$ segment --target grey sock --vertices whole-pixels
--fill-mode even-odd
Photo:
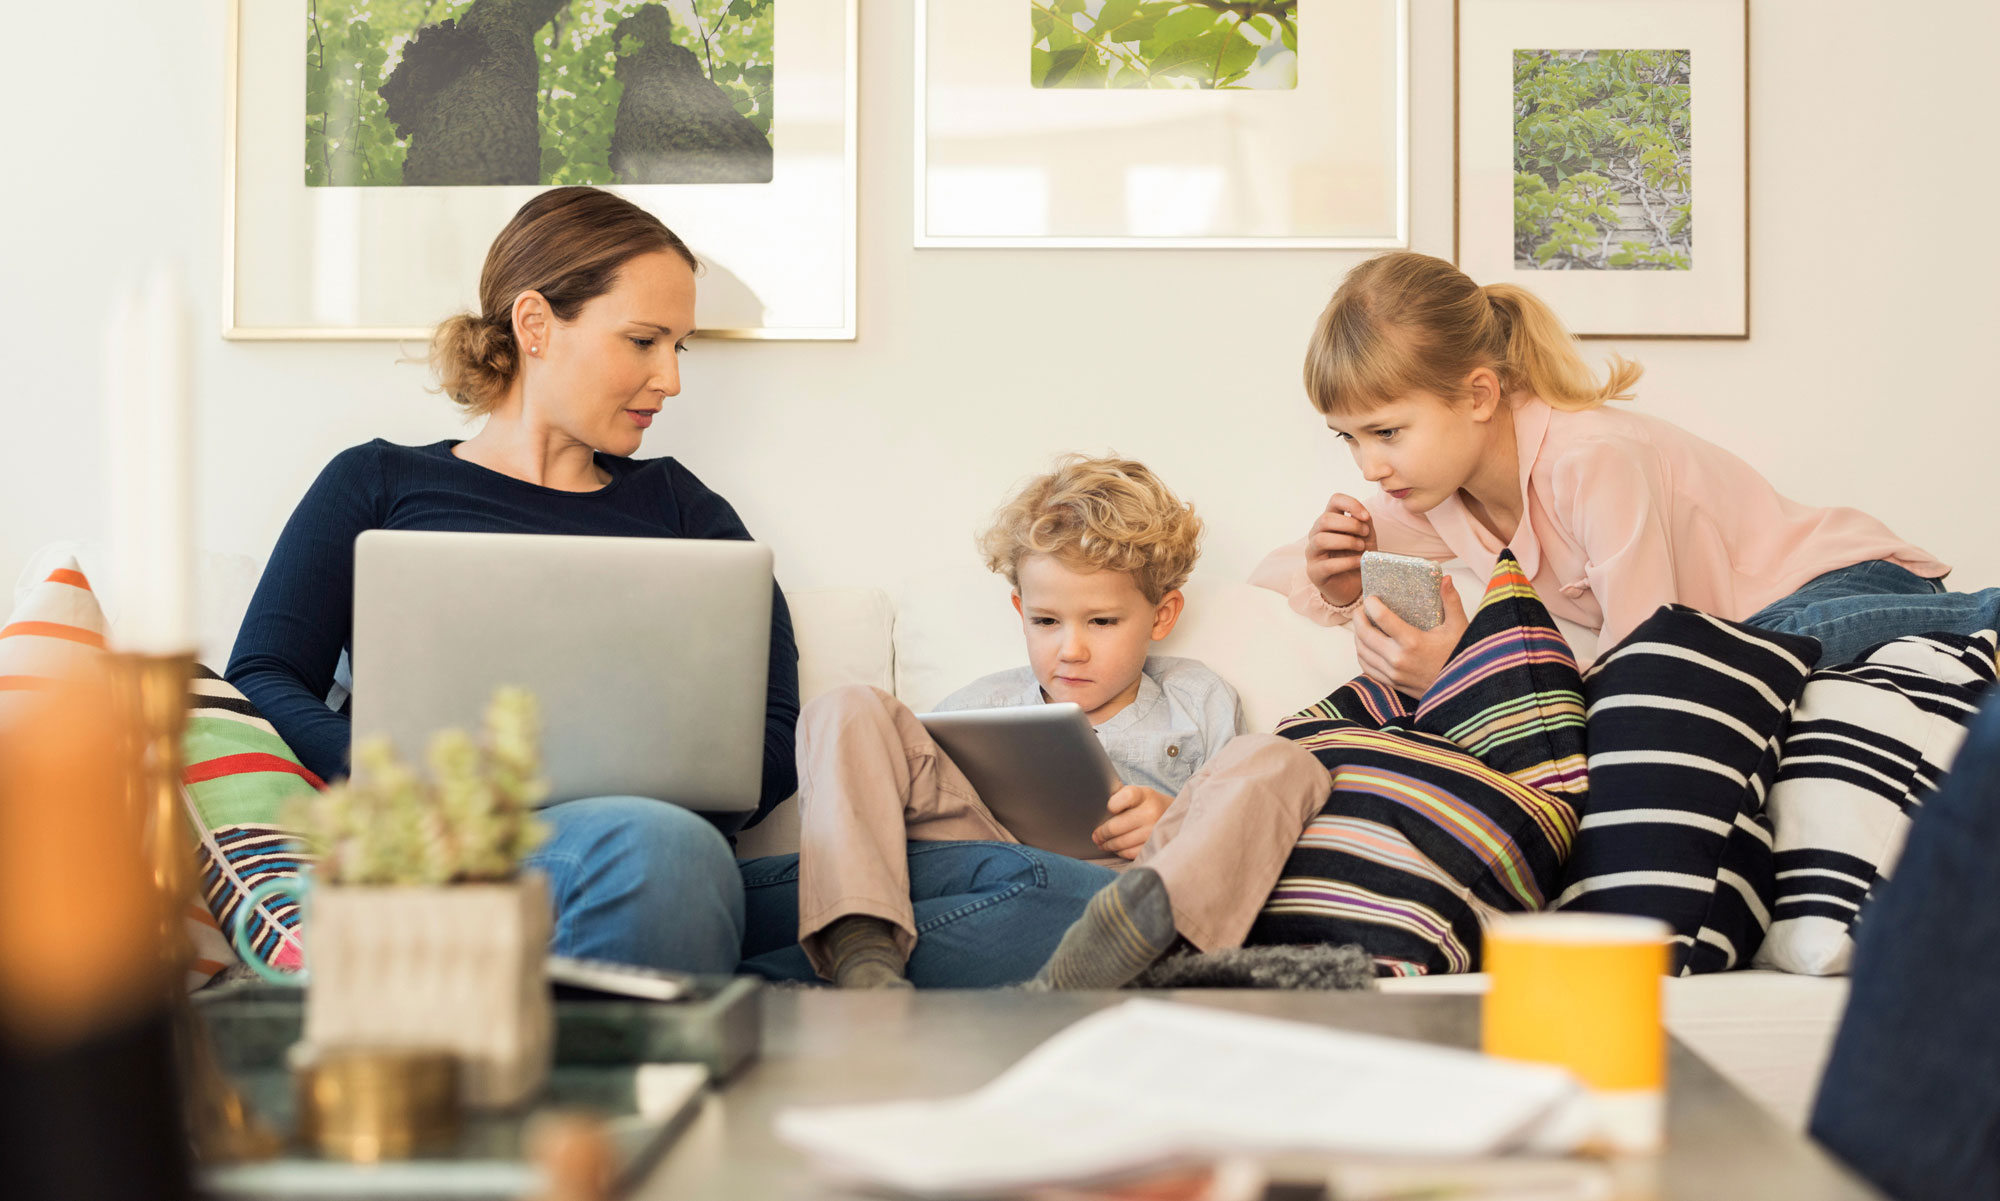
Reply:
[[[832,978],[837,987],[859,989],[913,987],[904,975],[905,957],[895,941],[895,925],[878,917],[856,914],[843,917],[826,926],[821,935],[831,961]]]
[[[1135,978],[1171,946],[1176,935],[1170,901],[1164,883],[1155,871],[1144,867],[1128,869],[1091,899],[1083,916],[1071,926],[1029,988],[1058,989],[1117,989]]]

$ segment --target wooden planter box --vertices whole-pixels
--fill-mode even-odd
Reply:
[[[315,1046],[443,1047],[461,1056],[462,1097],[468,1106],[507,1108],[533,1098],[548,1077],[553,1041],[553,1011],[545,966],[552,921],[546,882],[536,873],[511,882],[423,887],[321,887],[314,890],[309,938],[310,986],[307,993],[304,1037]]]

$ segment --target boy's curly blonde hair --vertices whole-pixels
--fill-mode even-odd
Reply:
[[[993,524],[978,539],[989,569],[1004,576],[1018,592],[1018,564],[1023,557],[1036,554],[1052,555],[1076,568],[1127,572],[1150,603],[1156,604],[1185,584],[1198,558],[1202,523],[1189,504],[1182,502],[1141,462],[1113,457],[1093,458],[1072,454],[1058,458],[1051,472],[1028,481],[996,514]]]

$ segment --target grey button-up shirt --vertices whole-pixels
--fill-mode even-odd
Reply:
[[[1094,729],[1124,783],[1147,786],[1170,796],[1177,795],[1193,773],[1231,738],[1245,729],[1240,702],[1232,686],[1199,661],[1185,658],[1150,655],[1143,670],[1138,695],[1131,704]],[[1045,703],[1044,696],[1031,668],[1025,666],[985,676],[949,695],[935,707],[939,711],[1007,707]]]

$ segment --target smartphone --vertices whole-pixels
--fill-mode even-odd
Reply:
[[[1442,568],[1438,563],[1421,557],[1369,551],[1361,557],[1362,594],[1378,597],[1399,617],[1418,629],[1429,630],[1441,625],[1444,619],[1442,603]]]

